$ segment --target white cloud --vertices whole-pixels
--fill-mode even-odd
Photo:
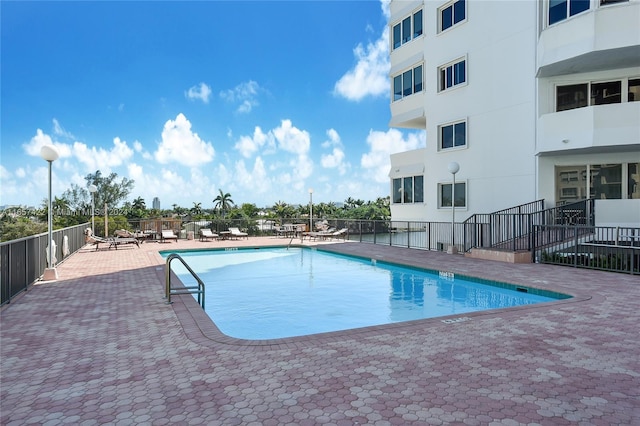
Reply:
[[[246,190],[250,190],[250,194],[264,194],[269,192],[271,188],[271,180],[268,175],[263,161],[261,157],[257,157],[254,162],[252,170],[247,170],[244,160],[240,160],[235,163],[235,173],[234,175],[237,185]],[[245,200],[245,202],[254,202],[249,200]],[[240,200],[236,200],[237,202],[241,202]]]
[[[281,125],[272,131],[278,143],[278,148],[282,149],[282,150],[300,155],[308,152],[310,148],[310,136],[308,132],[304,130],[301,130],[293,126],[291,120],[286,119],[281,121]]]
[[[68,144],[61,143],[56,141],[53,141],[51,137],[43,132],[41,129],[37,129],[36,134],[28,143],[22,145],[29,156],[40,156],[40,151],[43,145],[53,145],[57,150],[60,158],[70,157],[72,155],[71,148]]]
[[[264,147],[275,148],[275,138],[272,132],[264,133],[260,127],[256,125],[253,136],[241,136],[234,146],[245,158],[249,158],[259,150]]]
[[[424,147],[425,133],[421,132],[409,133],[405,139],[403,133],[396,129],[390,129],[386,132],[376,131],[370,131],[366,141],[370,150],[361,157],[361,166],[367,171],[370,178],[377,182],[381,183],[388,182],[388,175],[390,167],[390,155],[396,153]]]
[[[220,97],[230,103],[240,103],[235,112],[242,113],[247,113],[251,112],[253,108],[259,105],[257,98],[258,94],[262,90],[258,83],[252,80],[239,84],[235,88],[219,92]]]
[[[389,94],[389,84],[388,75],[390,67],[388,46],[389,44],[388,33],[388,29],[384,27],[380,36],[375,42],[369,42],[365,48],[361,42],[352,50],[357,61],[353,68],[346,72],[334,85],[334,94],[345,98],[352,101],[359,101],[367,96],[377,96]],[[383,11],[388,17],[388,2],[382,1],[382,7]]]
[[[197,133],[191,132],[191,124],[181,112],[174,120],[168,120],[165,124],[162,133],[162,140],[155,153],[155,159],[160,163],[165,164],[173,161],[186,166],[195,167],[212,161],[215,154],[215,150],[211,144],[202,140]]]
[[[200,84],[189,88],[187,92],[185,92],[185,96],[189,99],[194,100],[200,100],[206,104],[209,103],[209,99],[212,92],[209,86],[202,82]]]
[[[341,176],[346,173],[349,164],[345,162],[345,154],[339,133],[332,128],[326,131],[328,139],[322,143],[322,148],[332,148],[330,153],[321,155],[321,166],[328,169],[337,169]]]
[[[109,172],[110,168],[119,166],[125,163],[128,159],[132,157],[134,152],[128,145],[126,141],[122,141],[118,136],[113,139],[113,146],[109,151],[103,148],[89,147],[85,144],[81,142],[75,142],[73,146],[74,156],[84,165],[87,170],[91,171],[100,170],[104,173]]]
[[[53,118],[53,131],[56,136],[65,137],[63,138],[73,139],[75,138],[72,134],[64,129],[56,118]]]

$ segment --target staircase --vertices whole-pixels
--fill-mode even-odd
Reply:
[[[544,210],[544,199],[487,214],[474,214],[463,223],[465,256],[477,258],[503,261],[514,263],[529,263],[532,259],[531,251],[535,245],[552,245],[568,239],[575,238],[574,234],[557,235],[545,232],[539,225],[573,225],[592,226],[594,222],[594,199],[588,199]]]

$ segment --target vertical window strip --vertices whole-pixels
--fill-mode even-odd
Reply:
[[[413,38],[416,38],[422,35],[423,31],[423,14],[422,10],[417,11],[419,12],[414,13],[413,18]]]

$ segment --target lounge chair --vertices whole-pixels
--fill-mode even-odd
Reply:
[[[139,243],[144,242],[144,241],[147,237],[148,236],[142,233],[134,233],[128,230],[123,229],[119,229],[114,232],[114,235],[118,238],[132,238],[136,239]]]
[[[219,235],[215,233],[214,233],[208,228],[202,228],[204,229],[200,229],[200,241],[205,241],[209,239],[209,238],[214,239],[218,239]]]
[[[85,242],[95,245],[97,252],[100,243],[109,244],[108,249],[115,247],[116,251],[118,249],[118,245],[125,244],[135,244],[139,249],[139,243],[136,238],[120,237],[110,238],[106,238],[100,237],[93,235],[91,229],[87,228],[85,231]]]
[[[330,238],[339,238],[346,239],[347,234],[348,232],[348,228],[341,228],[341,229],[331,233],[330,236]]]
[[[310,239],[320,239],[318,238],[324,239],[329,238],[334,234],[332,233],[336,232],[335,228],[328,228],[327,230],[319,231],[308,232],[303,234],[303,240],[305,235],[306,236]]]
[[[239,230],[239,228],[235,227],[231,227],[229,228],[230,236],[233,238],[238,238],[243,237],[248,239],[248,234]]]
[[[174,233],[172,230],[162,230],[161,237],[161,242],[163,242],[166,240],[174,240],[177,242],[178,237]]]

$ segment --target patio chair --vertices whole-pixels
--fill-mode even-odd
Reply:
[[[166,240],[175,240],[177,243],[178,236],[174,234],[175,233],[171,230],[162,230],[161,237],[161,242],[163,242]]]
[[[229,230],[231,237],[238,238],[243,237],[248,239],[248,234],[239,230],[239,228],[235,227],[230,227]]]
[[[100,243],[108,244],[108,249],[115,247],[116,251],[118,249],[118,245],[123,244],[135,244],[139,249],[139,241],[135,238],[116,237],[114,238],[105,238],[93,235],[91,229],[87,228],[85,231],[85,240],[87,243],[95,245],[95,249],[97,252]]]
[[[118,238],[131,238],[136,239],[139,243],[144,242],[144,241],[147,237],[145,234],[141,233],[134,233],[128,230],[123,229],[119,229],[114,232],[115,237]]]
[[[219,235],[215,233],[214,233],[208,228],[203,228],[201,229],[200,230],[200,241],[205,241],[211,238],[212,239],[218,239]]]

